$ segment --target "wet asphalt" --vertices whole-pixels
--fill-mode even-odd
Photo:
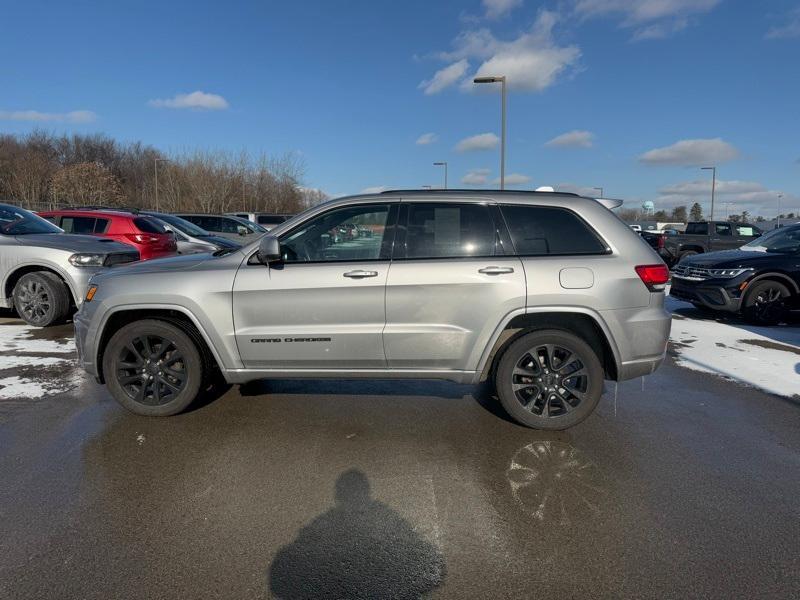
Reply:
[[[511,423],[484,389],[433,381],[272,381],[219,390],[191,412],[162,420],[132,416],[116,405],[101,385],[62,370],[51,375],[76,381],[69,391],[27,401],[0,401],[0,598],[497,598],[787,598],[800,596],[800,401],[776,397],[717,378],[679,368],[670,361],[651,377],[609,388],[596,413],[581,425],[562,433],[535,432]],[[47,335],[68,337],[68,329],[57,328]]]

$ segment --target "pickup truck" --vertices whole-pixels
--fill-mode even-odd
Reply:
[[[684,258],[698,254],[722,250],[739,248],[762,235],[762,231],[752,224],[723,221],[700,221],[688,223],[685,232],[681,234],[664,236],[663,241],[658,249],[660,255],[668,265],[675,264]]]

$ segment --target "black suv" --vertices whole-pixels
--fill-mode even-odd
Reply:
[[[763,325],[777,324],[788,316],[790,311],[800,309],[800,224],[774,230],[735,250],[707,253],[684,258],[672,269],[672,283],[670,295],[690,302],[701,308],[742,314],[748,321]]]

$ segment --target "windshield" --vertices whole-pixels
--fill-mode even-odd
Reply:
[[[17,207],[0,204],[0,234],[16,236],[16,235],[35,234],[62,233],[62,230],[53,224],[33,213]]]
[[[207,237],[211,235],[210,233],[189,221],[173,215],[163,214],[159,214],[158,218],[181,232],[194,237]]]
[[[789,254],[800,253],[800,226],[775,229],[741,247],[744,250]]]
[[[231,218],[233,218],[252,231],[260,233],[266,233],[267,231],[266,229],[256,223],[240,217],[235,216]]]

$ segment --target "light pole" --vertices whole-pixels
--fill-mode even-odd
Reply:
[[[506,76],[489,76],[487,77],[477,77],[472,81],[476,84],[491,83],[501,83],[501,148],[500,171],[500,189],[504,191],[505,177],[505,158],[506,136]]]
[[[436,166],[443,166],[444,168],[444,190],[448,189],[448,163],[445,161],[442,161],[438,162],[434,162],[433,165]]]
[[[716,173],[716,166],[712,166],[708,167],[701,167],[701,170],[712,170],[712,180],[711,203],[711,207],[710,220],[713,221],[714,219],[714,207],[715,195]]]
[[[604,198],[604,188],[602,187],[593,187],[593,189],[601,191],[600,192],[600,198]]]
[[[783,196],[783,194],[777,194],[777,227],[780,227],[781,221],[781,200]]]
[[[159,205],[158,182],[158,162],[169,162],[169,159],[159,158],[155,158],[154,161],[155,190],[155,208],[156,212],[159,212]]]

